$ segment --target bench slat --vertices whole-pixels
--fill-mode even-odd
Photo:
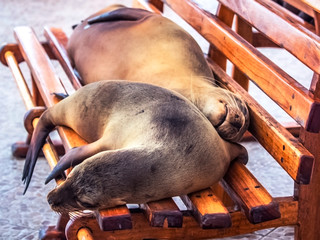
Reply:
[[[316,132],[320,131],[320,104],[309,95],[309,91],[293,79],[281,69],[240,37],[221,21],[216,17],[206,12],[198,7],[194,3],[189,0],[184,1],[182,0],[167,0],[168,5],[190,24],[194,28],[210,42],[214,45],[231,61],[243,72],[245,72],[249,78],[256,82],[263,91],[300,124],[305,127],[307,131]],[[311,114],[314,121],[308,121]]]
[[[318,0],[285,0],[285,2],[286,2],[306,13],[310,15],[311,16],[313,16],[313,11],[317,11],[320,12],[320,4]]]
[[[281,217],[278,203],[274,201],[270,194],[266,190],[243,164],[238,162],[233,162],[230,167],[228,171],[224,178],[225,182],[227,183],[226,187],[231,196],[238,202],[245,213],[250,222],[254,223],[254,224],[279,218]]]
[[[39,42],[32,29],[28,27],[19,27],[14,29],[14,33],[17,41],[19,45],[20,50],[25,60],[28,65],[43,99],[47,107],[53,106],[55,104],[59,101],[52,93],[54,92],[61,93],[65,93],[64,87],[62,87],[58,78],[55,74],[53,68],[52,64],[49,59],[40,42]],[[58,130],[61,135],[62,141],[65,147],[67,146],[67,149],[85,144],[87,143],[71,130],[65,127],[58,127]]]
[[[292,22],[285,20],[275,13],[269,10],[272,5],[260,5],[257,1],[245,0],[234,1],[230,0],[219,0],[220,3],[224,5],[243,18],[258,30],[271,39],[278,45],[286,49],[314,71],[320,74],[320,67],[319,63],[320,55],[320,37],[308,31],[301,31],[302,27]],[[261,16],[265,16],[262,19]]]
[[[151,225],[151,226],[156,227],[161,227],[178,228],[182,227],[183,220],[183,216],[181,211],[179,209],[175,203],[171,198],[166,198],[168,199],[163,199],[158,201],[150,202],[145,204],[141,204],[140,207],[144,210],[145,214]]]
[[[301,30],[308,34],[309,32],[305,30],[308,29],[311,33],[316,33],[316,31],[315,26],[308,22],[303,19],[296,14],[285,8],[275,2],[268,0],[258,0],[256,1],[265,6],[268,6],[268,9],[273,12],[277,14],[284,19],[289,21],[290,22],[295,23],[303,27],[299,29]],[[298,26],[297,26],[298,28],[300,27]]]
[[[130,229],[132,228],[131,215],[129,210],[125,205],[117,207],[106,209],[102,211],[96,211],[95,213],[99,226],[102,231],[108,231],[121,230]]]
[[[261,144],[274,158],[295,181],[299,183],[308,184],[310,180],[314,158],[312,154],[295,138],[265,110],[243,89],[215,63],[212,60],[208,59],[209,64],[213,70],[216,79],[220,81],[230,89],[231,91],[239,93],[243,99],[247,102],[250,114],[250,123],[249,130]]]
[[[72,67],[70,61],[66,60],[68,59],[68,55],[66,51],[66,47],[68,40],[68,38],[62,30],[58,28],[51,28],[45,27],[44,31],[44,35],[56,58],[60,63],[62,67],[65,71],[73,86],[76,90],[80,88],[81,84],[74,72]]]
[[[157,228],[150,226],[149,222],[146,220],[144,214],[139,212],[131,213],[133,225],[132,231],[121,231],[105,232],[101,231],[95,219],[85,218],[72,219],[69,223],[66,229],[66,236],[69,240],[75,238],[79,229],[85,227],[90,228],[94,239],[119,239],[127,240],[129,236],[132,239],[142,239],[140,238],[149,239],[206,239],[219,238],[243,234],[266,228],[271,228],[286,225],[293,225],[297,224],[297,215],[298,203],[290,198],[280,198],[275,200],[279,205],[282,218],[257,224],[253,224],[249,222],[244,214],[240,211],[238,211],[231,213],[232,225],[230,228],[216,229],[202,229],[192,216],[183,216],[183,224],[182,228]]]
[[[199,224],[203,229],[226,228],[231,227],[231,217],[228,210],[210,188],[204,190],[189,194],[186,196],[181,196],[182,201],[184,202],[188,209],[191,209],[193,215]]]

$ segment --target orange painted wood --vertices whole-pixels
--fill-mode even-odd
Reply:
[[[205,229],[226,228],[230,227],[232,223],[231,222],[231,217],[228,210],[210,188],[204,190],[189,194],[186,196],[182,196],[181,198],[187,207],[187,208],[191,209],[193,215],[199,224],[201,228]]]
[[[83,228],[82,228],[78,231],[77,235],[77,239],[80,240],[94,240],[94,238],[93,238],[91,230],[85,227]]]
[[[127,229],[131,229],[132,227],[131,217],[130,213],[128,209],[125,205],[117,207],[116,207],[103,210],[99,211],[96,212],[96,217],[99,224],[101,230],[104,231],[110,231]]]
[[[227,59],[221,51],[217,48],[214,45],[210,44],[208,54],[208,56],[216,62],[222,69],[226,70],[227,66]],[[216,12],[217,17],[227,25],[230,27],[232,26],[234,17],[234,13],[224,6],[220,4],[218,5],[217,14]]]
[[[216,79],[220,81],[232,91],[240,94],[245,102],[246,102],[249,109],[250,117],[250,123],[249,130],[253,135],[295,181],[307,184],[310,180],[314,158],[312,154],[265,110],[243,89],[230,77],[216,64],[212,61],[209,61],[209,65],[213,70]]]
[[[320,2],[317,0],[285,0],[285,2],[286,2],[297,8],[306,13],[310,15],[311,16],[313,16],[313,11],[315,11],[320,12]]]
[[[269,39],[259,32],[253,32],[252,37],[252,45],[257,48],[258,47],[267,47],[278,48],[279,46],[277,45]]]
[[[73,86],[76,90],[80,88],[82,86],[80,82],[74,72],[70,62],[68,58],[68,55],[66,49],[68,38],[64,32],[59,28],[51,28],[45,27],[44,32],[44,36],[45,36],[52,51],[56,58],[60,63],[66,74],[71,82]]]
[[[14,34],[16,39],[19,44],[20,50],[22,54],[30,69],[31,73],[35,80],[42,97],[48,107],[53,105],[59,101],[50,93],[55,92],[64,93],[64,89],[58,84],[58,77],[54,74],[53,67],[45,51],[35,35],[32,29],[28,27],[18,27],[14,29]]]
[[[236,161],[232,163],[224,179],[231,194],[240,205],[250,222],[255,223],[259,223],[279,218],[281,217],[278,203],[274,201],[270,194],[266,190],[243,164]]]
[[[297,202],[292,200],[292,198],[278,198],[274,200],[278,203],[282,218],[257,224],[250,223],[242,212],[235,212],[231,213],[232,225],[230,228],[218,229],[202,229],[193,217],[189,216],[183,216],[183,224],[182,228],[159,228],[150,226],[149,222],[145,217],[143,213],[135,212],[131,213],[133,225],[132,230],[110,231],[104,232],[100,230],[100,228],[94,217],[84,217],[72,220],[68,224],[66,231],[66,235],[68,239],[74,239],[79,229],[83,227],[86,227],[91,230],[94,239],[126,239],[130,236],[131,239],[200,239],[219,238],[243,234],[261,229],[281,226],[286,225],[293,225],[297,224],[297,209],[298,207]]]
[[[315,155],[315,164],[310,184],[306,185],[298,185],[296,191],[296,196],[299,200],[299,227],[296,228],[296,240],[319,240],[319,227],[318,227],[320,220],[320,210],[319,206],[320,200],[320,147],[320,133],[312,133],[305,131],[303,128],[300,135],[300,139],[304,146],[309,149],[311,153]]]
[[[147,2],[151,5],[155,6],[159,11],[160,9],[160,12],[163,12],[164,4],[162,0],[147,0]]]
[[[235,31],[248,42],[252,44],[253,39],[252,28],[251,26],[238,16],[236,16],[235,19]],[[248,91],[249,87],[249,81],[248,77],[235,66],[233,64],[232,75],[233,79],[235,79],[244,89]]]
[[[153,4],[147,1],[141,0],[133,0],[133,7],[137,8],[141,8],[146,10],[160,14],[161,14],[161,13],[163,9],[164,8],[158,8]]]
[[[309,31],[301,31],[302,27],[297,24],[282,18],[276,13],[269,10],[272,5],[268,4],[268,5],[262,0],[259,5],[259,1],[245,0],[234,1],[230,0],[218,0],[223,4],[247,21],[258,30],[271,39],[278,45],[286,49],[314,71],[320,74],[320,67],[319,63],[320,55],[320,37]]]
[[[183,216],[181,211],[179,209],[175,203],[171,198],[166,198],[168,199],[164,199],[157,201],[141,204],[140,207],[144,212],[151,226],[156,227],[162,227],[177,228],[182,227],[183,220]]]
[[[15,53],[10,50],[4,52],[5,61],[8,65],[16,82],[18,88],[23,100],[25,105],[28,110],[34,107],[35,105],[32,98],[29,88],[24,78],[20,68],[18,64],[18,62],[15,57],[16,55],[20,57],[23,57],[19,54]],[[16,52],[20,52],[17,48]]]
[[[318,11],[316,12],[314,12],[314,17],[316,32],[316,34],[320,36],[320,12]]]
[[[235,205],[235,203],[229,195],[225,190],[223,187],[221,182],[218,183],[210,187],[216,197],[221,200],[222,204],[230,211],[232,211],[234,209]]]
[[[309,91],[293,79],[276,65],[259,52],[251,45],[247,43],[216,17],[209,14],[202,10],[193,2],[189,0],[184,1],[182,0],[168,0],[167,3],[174,10],[200,33],[210,42],[223,52],[226,57],[230,60],[251,79],[272,99],[299,123],[309,131],[318,132],[320,127],[318,123],[320,112],[320,104],[309,95]],[[309,114],[315,116],[309,120]]]
[[[36,83],[38,89],[47,107],[53,106],[55,104],[59,101],[55,96],[50,93],[56,92],[59,93],[66,93],[60,82],[57,76],[55,75],[52,64],[46,53],[34,33],[32,29],[28,27],[19,27],[14,29],[14,33],[17,41],[19,45],[20,50],[24,58],[27,63],[33,77]],[[59,127],[58,130],[61,135],[62,141],[66,149],[85,144],[84,140],[77,135],[73,132],[64,127]]]
[[[8,66],[4,54],[9,51],[13,53],[14,56],[17,63],[20,63],[24,61],[24,59],[19,49],[19,47],[17,44],[13,44],[9,43],[11,44],[6,44],[0,47],[0,60],[3,65]],[[54,55],[52,54],[49,46],[46,42],[42,42],[41,44],[48,55],[50,59],[54,59]]]
[[[304,30],[307,29],[311,32],[315,33],[315,26],[306,21],[305,20],[289,10],[274,2],[269,0],[259,0],[259,4],[260,3],[263,5],[268,6],[267,8],[271,11],[272,11],[284,19],[296,24],[302,26],[301,30],[307,32],[305,33],[309,32]]]

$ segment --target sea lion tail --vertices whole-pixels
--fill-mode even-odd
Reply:
[[[27,190],[30,183],[31,179],[37,159],[40,151],[45,142],[46,139],[49,134],[55,127],[55,126],[48,117],[48,110],[44,112],[40,118],[38,123],[32,135],[31,141],[29,147],[26,158],[22,177],[22,181],[26,184],[23,194],[25,194]]]

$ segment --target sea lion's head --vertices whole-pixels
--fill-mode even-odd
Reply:
[[[106,164],[102,164],[106,152],[101,152],[87,159],[80,164],[74,167],[68,175],[66,180],[48,193],[47,200],[53,211],[60,213],[70,213],[81,212],[85,210],[98,210],[125,204],[125,202],[121,199],[116,198],[109,193],[111,192],[118,196],[118,190],[112,178],[117,178],[106,172],[108,171],[103,166],[109,166]]]
[[[249,124],[249,112],[247,107],[244,101],[239,97],[235,94],[226,89],[219,87],[217,87],[210,90],[206,96],[202,104],[202,110],[203,112],[216,129],[220,136],[224,139],[228,141],[234,142],[238,142],[242,137],[245,132],[248,128]]]

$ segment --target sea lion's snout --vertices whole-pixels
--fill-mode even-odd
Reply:
[[[228,106],[227,107],[228,111],[226,111],[226,115],[224,120],[220,125],[216,127],[217,131],[222,138],[229,141],[236,142],[240,141],[245,131],[247,130],[249,122],[247,117],[240,109]]]
[[[205,114],[209,120],[216,129],[220,136],[227,141],[236,142],[240,141],[243,135],[247,129],[249,125],[249,113],[246,104],[240,99],[236,96],[230,92],[228,92],[224,89],[221,88],[211,95],[211,100],[215,101],[208,101],[206,106],[204,109]],[[217,95],[213,95],[217,93]]]
[[[49,192],[47,196],[47,201],[49,204],[52,210],[59,213],[65,213],[72,212],[81,208],[78,203],[73,191],[68,187],[66,182],[64,182],[64,183],[58,186]]]

